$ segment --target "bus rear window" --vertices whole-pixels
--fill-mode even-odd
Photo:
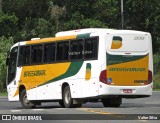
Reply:
[[[147,36],[145,35],[119,35],[121,36],[113,35],[115,36],[108,37],[107,42],[108,42],[107,49],[114,52],[114,51],[127,52],[144,52],[148,50],[149,48],[149,41]]]

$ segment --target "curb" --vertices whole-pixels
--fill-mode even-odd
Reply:
[[[5,96],[0,96],[0,99],[7,99],[9,97]]]

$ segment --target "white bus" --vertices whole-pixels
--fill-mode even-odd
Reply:
[[[12,46],[7,59],[8,72],[7,73],[7,88],[9,101],[21,101],[22,106],[25,108],[32,108],[42,103],[40,102],[55,101],[59,102],[62,107],[70,108],[73,107],[80,107],[83,103],[101,101],[105,107],[119,107],[122,102],[122,98],[138,98],[147,97],[152,95],[153,81],[152,82],[153,74],[152,42],[150,33],[146,32],[126,30],[96,29],[88,28],[90,29],[84,29],[60,32],[56,34],[56,37],[52,38],[46,38],[27,41],[19,42]]]

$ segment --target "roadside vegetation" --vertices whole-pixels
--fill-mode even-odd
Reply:
[[[154,81],[153,86],[154,84],[153,89],[156,91],[160,91],[160,78],[159,80],[160,76],[160,71],[158,72],[157,73],[154,78]]]
[[[47,37],[54,37],[55,33],[59,31],[63,31],[68,30],[86,28],[106,28],[121,29],[121,1],[119,0],[73,0],[72,2],[68,0],[0,0],[0,93],[5,91],[6,70],[5,61],[8,52],[11,46],[15,43],[19,41],[29,40],[32,38],[38,37],[42,38]],[[160,2],[157,0],[124,0],[124,29],[129,29],[150,32],[152,36],[154,56],[154,75],[155,73],[154,82],[154,89],[160,90],[160,57],[159,53],[160,49],[160,28],[159,24],[160,16],[159,12],[160,10]]]

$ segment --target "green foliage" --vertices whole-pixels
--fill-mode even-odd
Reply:
[[[43,18],[38,18],[34,19],[30,18],[26,18],[25,23],[24,21],[24,25],[22,29],[23,30],[21,30],[14,36],[17,41],[16,42],[18,41],[29,40],[32,38],[40,37],[41,38],[53,36],[52,37],[54,36],[54,33],[56,33],[54,27],[51,22]]]
[[[114,28],[118,29],[121,28],[121,19],[120,4],[120,0],[99,0],[101,1],[96,1],[93,6],[93,10],[94,10],[92,13],[92,17],[99,20],[105,24],[110,28]]]
[[[46,2],[48,0],[2,0],[2,9],[4,13],[8,13],[11,14],[15,13],[15,14],[20,20],[22,22],[24,21],[26,17],[37,18],[47,16],[47,14],[48,6]]]
[[[29,40],[32,38],[37,37],[43,38],[44,37],[53,37],[56,32],[59,31],[75,29],[86,28],[110,28],[121,29],[121,11],[120,0],[60,0],[3,0],[0,4],[0,48],[4,48],[2,52],[0,52],[0,81],[4,81],[5,72],[5,66],[6,50],[7,52],[12,44],[20,41]],[[160,28],[159,24],[160,16],[160,2],[157,0],[124,0],[124,29],[130,29],[143,31],[150,32],[152,36],[153,45],[153,49],[154,53],[160,50],[160,32],[159,34]],[[155,74],[159,70],[160,66],[159,65],[159,56],[157,53],[154,57],[154,68]]]
[[[0,12],[0,28],[1,26],[0,31],[0,36],[3,36],[4,35],[8,37],[8,36],[12,36],[16,33],[17,29],[16,28],[18,20],[18,18],[14,15],[10,15]]]
[[[52,18],[55,22],[56,26],[56,31],[60,30],[59,29],[59,18],[63,16],[64,16],[65,12],[66,14],[66,9],[64,5],[64,7],[60,7],[56,5],[53,5],[53,2],[51,2],[51,5],[49,9],[51,14],[51,20]]]
[[[153,62],[154,70],[154,74],[156,74],[160,69],[160,52],[159,54],[158,52],[154,54],[153,59],[154,59]]]
[[[160,90],[160,70],[156,72],[154,77],[153,84],[153,89],[156,90]]]
[[[160,55],[158,52],[154,54],[153,59],[154,75],[153,86],[154,91],[155,90],[160,90]]]
[[[6,63],[7,51],[8,53],[10,48],[13,44],[13,37],[11,37],[7,38],[3,36],[1,37],[0,38],[0,83],[1,87],[5,85],[6,75]]]

